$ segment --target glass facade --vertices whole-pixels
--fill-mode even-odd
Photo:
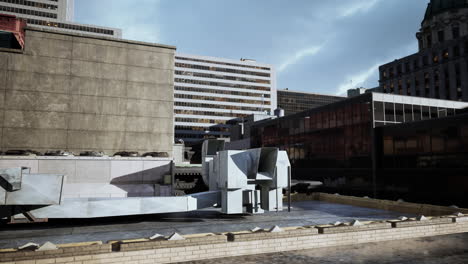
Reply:
[[[441,119],[377,128],[376,133],[378,141],[376,152],[377,162],[377,183],[379,195],[391,199],[403,199],[413,201],[446,205],[456,204],[464,207],[468,206],[468,202],[465,195],[468,191],[468,113],[455,116],[447,117]]]
[[[407,189],[397,192],[403,187],[389,183],[386,179],[395,179],[403,177],[394,175],[388,171],[400,168],[411,169],[454,168],[453,160],[457,160],[456,171],[468,165],[468,121],[467,117],[450,128],[451,125],[439,126],[438,122],[459,118],[463,107],[468,107],[466,103],[430,99],[424,100],[412,100],[412,97],[369,93],[342,101],[281,118],[258,122],[253,125],[251,135],[251,146],[256,147],[277,147],[287,151],[292,165],[292,175],[295,179],[323,181],[323,191],[357,195],[379,195],[379,197],[395,197],[417,199],[417,195],[408,195]],[[387,135],[387,129],[396,135]],[[397,135],[404,135],[400,140]],[[423,153],[431,153],[429,157]],[[439,178],[444,172],[439,172]],[[410,172],[406,177],[412,177]],[[402,102],[413,102],[412,104]]]
[[[281,118],[255,124],[252,129],[252,147],[277,147],[287,151],[292,165],[293,178],[308,180],[317,180],[325,182],[329,185],[334,185],[344,180],[348,186],[354,185],[355,188],[365,190],[371,188],[362,183],[371,184],[371,177],[372,159],[371,154],[373,121],[372,114],[372,100],[371,93],[339,102]],[[358,177],[344,175],[350,171]],[[352,181],[359,184],[350,183]]]

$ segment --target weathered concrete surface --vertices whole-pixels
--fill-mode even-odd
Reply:
[[[198,264],[224,263],[228,264],[247,263],[251,264],[258,263],[282,263],[286,264],[307,263],[320,263],[324,264],[347,263],[370,263],[403,264],[413,264],[468,263],[468,252],[466,245],[468,242],[468,233],[457,234],[420,238],[362,244],[357,245],[295,251],[254,255],[228,258],[216,259],[201,261],[183,262]]]
[[[172,154],[173,133],[173,100],[174,48],[169,46],[118,40],[103,39],[29,28],[26,32],[26,45],[23,53],[0,50],[0,127],[3,131],[0,141],[1,150],[16,149],[32,149],[42,151],[58,149],[77,152],[85,150],[104,150],[108,155],[122,150],[143,152],[154,151],[162,151]]]

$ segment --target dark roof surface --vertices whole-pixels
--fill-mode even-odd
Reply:
[[[444,12],[449,10],[463,8],[468,8],[468,0],[431,0],[427,7],[423,22],[428,19],[429,19],[436,15]]]

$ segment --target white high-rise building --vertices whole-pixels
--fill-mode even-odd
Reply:
[[[253,114],[261,114],[268,113],[272,114],[277,105],[276,94],[276,76],[274,66],[244,59],[238,60],[181,54],[176,53],[175,60],[174,90],[175,136],[176,140],[181,139],[187,142],[200,140],[211,136],[220,137],[229,137],[227,121],[239,117],[247,116]]]
[[[121,38],[122,34],[120,29],[75,23],[73,22],[74,12],[74,0],[0,0],[0,13],[14,15],[17,17],[25,19],[29,25],[47,29],[54,29],[64,31],[94,35]]]

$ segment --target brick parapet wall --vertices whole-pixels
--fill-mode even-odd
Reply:
[[[318,234],[315,228],[305,227],[299,228],[291,232],[287,230],[277,233],[257,232],[249,234],[244,233],[230,234],[234,236],[232,241],[223,241],[220,237],[228,235],[218,235],[217,239],[212,236],[205,236],[207,240],[197,239],[198,245],[188,244],[196,240],[182,240],[178,243],[173,241],[163,241],[159,244],[150,245],[140,241],[142,247],[132,246],[132,251],[117,251],[105,253],[91,253],[65,257],[56,251],[46,251],[50,257],[46,258],[22,261],[18,260],[6,259],[4,254],[0,255],[0,264],[35,264],[58,263],[93,264],[99,263],[128,264],[165,263],[207,259],[285,251],[349,245],[353,244],[404,239],[450,234],[468,232],[468,224],[467,217],[451,217],[449,222],[441,223],[439,218],[430,220],[420,221],[423,225],[390,228],[386,225],[379,229],[367,230],[360,226],[340,231],[338,226],[335,233]],[[157,245],[158,248],[146,249],[142,248]],[[74,248],[77,253],[81,252],[79,248]],[[135,241],[135,245],[140,244]]]
[[[301,194],[296,194],[292,196],[292,201],[296,202],[299,201],[307,201],[314,200],[362,207],[384,210],[399,212],[401,213],[416,214],[435,216],[449,215],[455,212],[460,212],[464,214],[468,214],[468,208],[457,208],[449,206],[442,206],[426,204],[413,203],[409,202],[385,200],[369,198],[323,193],[312,193],[311,195]]]

